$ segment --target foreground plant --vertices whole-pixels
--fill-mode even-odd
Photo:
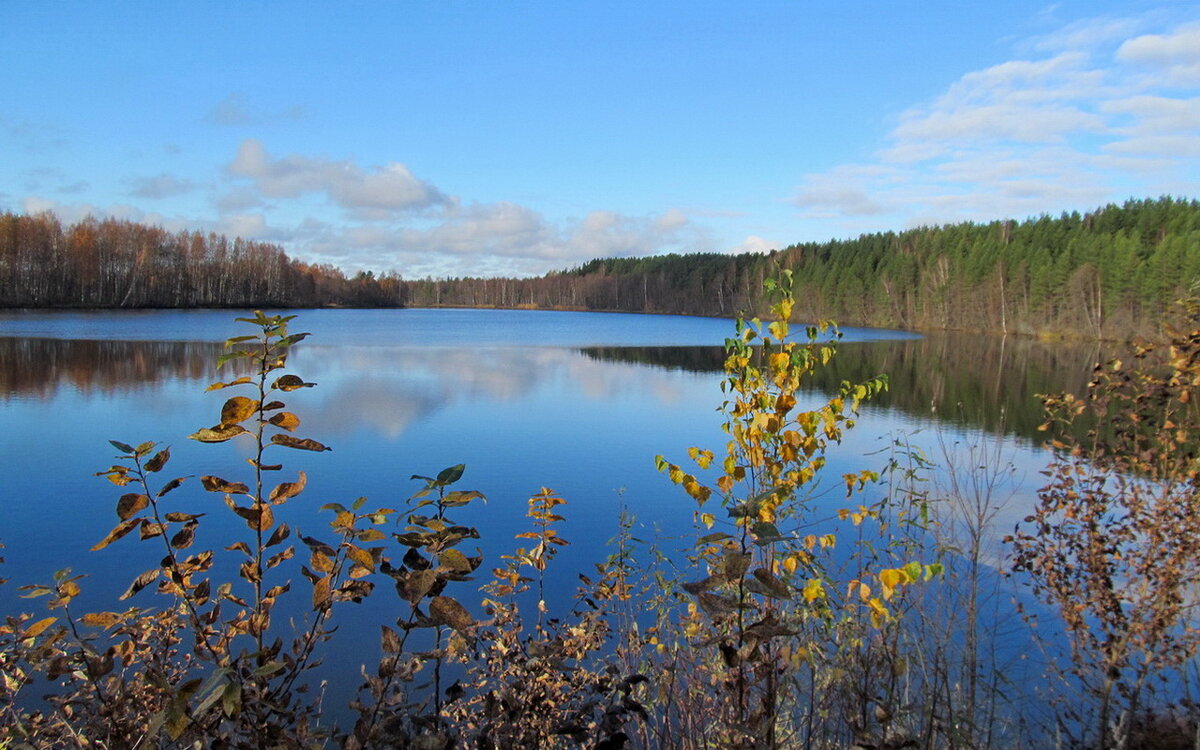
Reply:
[[[890,604],[906,586],[931,576],[931,569],[913,560],[899,567],[872,566],[862,547],[851,554],[857,565],[850,580],[837,577],[829,565],[838,537],[826,531],[832,509],[821,509],[813,499],[829,450],[854,423],[859,404],[887,386],[883,377],[859,385],[843,384],[840,393],[813,410],[798,409],[801,388],[815,369],[828,362],[835,352],[829,325],[808,328],[804,343],[791,339],[789,322],[794,302],[786,270],[779,281],[767,284],[777,298],[770,324],[738,322],[737,337],[727,341],[725,428],[730,437],[723,459],[697,447],[688,451],[700,474],[715,467],[717,478],[710,483],[659,456],[658,467],[697,502],[696,518],[702,529],[692,555],[705,576],[682,586],[692,598],[679,622],[662,621],[654,638],[665,670],[676,677],[662,699],[666,704],[660,739],[680,747],[762,748],[790,747],[805,741],[804,713],[812,714],[818,696],[836,687],[816,684],[830,674],[826,667],[871,634],[848,627],[866,621],[878,632],[894,619]],[[878,519],[878,510],[865,506],[838,510],[838,517],[857,526]],[[878,478],[873,472],[864,471],[840,477],[848,497]],[[820,534],[814,528],[824,514],[826,525]],[[718,518],[712,501],[716,500],[726,518]]]
[[[155,481],[171,460],[170,449],[148,441],[136,446],[113,440],[119,461],[99,474],[127,490],[116,503],[117,524],[92,550],[100,550],[136,532],[143,542],[162,546],[160,564],[136,576],[120,599],[128,600],[151,588],[170,602],[164,608],[95,612],[75,616],[69,604],[79,593],[78,577],[61,572],[52,585],[24,587],[28,596],[49,596],[53,615],[18,633],[33,652],[27,661],[50,679],[65,679],[67,689],[50,701],[58,712],[50,717],[38,712],[29,715],[29,738],[44,742],[70,734],[83,746],[126,747],[202,741],[216,747],[319,747],[330,732],[314,709],[321,699],[304,676],[313,668],[318,647],[331,633],[325,625],[336,603],[362,600],[374,585],[363,577],[374,572],[383,548],[368,546],[386,536],[375,527],[387,522],[393,511],[358,512],[334,507],[333,543],[298,534],[277,516],[282,506],[304,492],[306,473],[272,485],[267,476],[284,469],[273,457],[282,449],[322,452],[330,449],[313,439],[293,436],[301,419],[278,398],[283,394],[314,386],[293,374],[282,374],[291,348],[309,334],[288,332],[289,315],[238,318],[258,328],[255,334],[231,338],[217,364],[242,363],[247,374],[209,386],[209,390],[240,388],[251,392],[226,399],[216,425],[200,429],[189,437],[208,444],[240,439],[251,443],[249,482],[208,475],[199,478],[203,490],[222,495],[227,508],[245,522],[249,535],[224,547],[234,558],[238,577],[224,581],[212,577],[219,555],[212,549],[196,549],[205,513],[182,510],[176,498],[190,476]],[[273,616],[278,602],[292,591],[296,549],[295,538],[310,552],[309,565],[298,567],[311,586],[311,605],[299,628],[276,627]]]
[[[1083,399],[1070,394],[1045,397],[1053,458],[1033,512],[1011,537],[1015,570],[1025,574],[1036,596],[1057,610],[1068,635],[1071,650],[1066,691],[1089,698],[1082,704],[1071,699],[1061,716],[1063,728],[1084,747],[1125,747],[1133,726],[1162,705],[1147,706],[1159,679],[1190,662],[1200,649],[1194,584],[1200,572],[1200,303],[1183,303],[1184,327],[1168,331],[1171,343],[1165,360],[1155,360],[1153,348],[1140,348],[1129,363],[1116,360],[1098,367]]]

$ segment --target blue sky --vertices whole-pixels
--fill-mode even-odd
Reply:
[[[1031,216],[1165,194],[1200,198],[1200,2],[735,2],[208,2],[42,2],[11,0],[0,13],[0,211],[54,211],[67,222],[92,214],[273,241],[305,261],[420,276],[538,274],[604,256],[675,252],[759,250],[925,224]]]

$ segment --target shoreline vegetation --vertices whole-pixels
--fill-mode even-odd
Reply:
[[[116,524],[91,549],[151,544],[163,556],[158,566],[137,574],[112,610],[78,611],[86,577],[65,567],[46,583],[12,582],[45,612],[6,613],[0,625],[0,748],[468,748],[660,748],[664,750],[879,748],[1191,748],[1200,726],[1193,702],[1200,637],[1190,588],[1200,569],[1200,303],[1181,304],[1167,355],[1145,347],[1127,361],[1099,366],[1083,394],[1044,397],[1051,458],[1033,511],[1005,541],[1012,555],[1000,565],[1016,574],[1028,594],[1024,615],[1009,611],[993,563],[990,524],[1004,502],[1006,461],[984,442],[941,456],[947,479],[929,482],[930,460],[898,440],[887,468],[824,477],[827,452],[857,425],[859,406],[887,392],[886,376],[842,381],[836,392],[812,402],[800,390],[838,359],[824,325],[794,336],[795,286],[786,270],[763,286],[773,302],[771,322],[738,320],[725,349],[721,395],[727,444],[654,459],[660,473],[694,502],[693,537],[677,555],[633,537],[633,517],[622,513],[609,555],[588,571],[560,571],[554,561],[569,500],[546,487],[528,499],[528,525],[505,555],[468,554],[481,530],[454,521],[461,508],[487,499],[462,485],[464,465],[412,477],[417,491],[400,507],[375,507],[372,499],[327,504],[328,528],[292,528],[288,504],[303,494],[309,478],[289,459],[335,449],[313,438],[283,399],[314,384],[289,371],[288,354],[309,334],[290,330],[293,315],[238,318],[251,332],[228,339],[216,361],[230,370],[206,390],[229,392],[215,423],[187,436],[204,444],[239,443],[248,459],[239,476],[181,475],[163,444],[112,442],[116,463],[96,473],[114,485]],[[349,617],[364,598],[391,597],[397,595],[374,650],[363,645],[363,679],[346,720],[335,726],[317,667],[336,631],[334,613]],[[581,585],[575,602],[546,601],[547,577],[577,575]],[[1045,660],[1012,653],[1011,633],[1025,627]],[[206,517],[221,512],[204,493],[221,496],[241,532]]]
[[[843,325],[923,331],[954,331],[1031,336],[1047,340],[1072,339],[1123,341],[1158,338],[1160,323],[1173,301],[1187,296],[1200,278],[1200,201],[1163,197],[1107,205],[1090,212],[865,234],[855,239],[794,245],[764,254],[700,253],[597,260],[535,278],[482,278],[406,279],[395,273],[361,272],[351,276],[332,266],[307,264],[290,258],[280,246],[197,232],[176,232],[120,220],[88,218],[66,226],[51,214],[0,214],[0,307],[36,309],[406,307],[550,310],[691,315],[732,318],[741,313],[769,317],[771,304],[762,282],[786,269],[795,280],[797,320],[837,319]]]

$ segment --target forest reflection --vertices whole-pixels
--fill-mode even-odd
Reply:
[[[1042,422],[1042,410],[1037,394],[1083,393],[1096,363],[1119,355],[1126,347],[1094,342],[1048,342],[1031,338],[957,334],[934,334],[918,339],[841,343],[838,355],[811,380],[808,387],[833,394],[843,381],[859,382],[883,373],[889,377],[889,389],[871,402],[876,406],[898,409],[912,416],[1040,441],[1038,427]],[[723,370],[724,354],[720,347],[594,347],[581,350],[587,357],[696,372],[717,372]]]
[[[1096,362],[1119,354],[1119,348],[1092,343],[1046,342],[1028,338],[944,334],[909,340],[891,340],[840,344],[838,356],[811,381],[810,387],[833,393],[842,381],[858,382],[882,373],[889,376],[890,388],[875,401],[876,406],[895,408],[913,416],[1037,440],[1042,413],[1036,393],[1083,392]],[[209,342],[114,341],[0,337],[0,393],[5,400],[16,397],[51,398],[63,387],[86,393],[109,393],[151,386],[166,381],[202,381],[214,377],[214,361],[224,347]],[[412,389],[393,376],[403,372],[425,371],[436,379],[421,385],[421,414],[437,408],[449,392],[485,392],[501,401],[536,384],[540,373],[551,372],[546,356],[562,365],[560,358],[582,355],[589,361],[701,373],[720,373],[725,355],[720,347],[590,347],[563,351],[531,349],[475,351],[429,350],[358,351],[372,361],[361,372],[373,372],[374,390]],[[318,350],[296,352],[314,360],[325,360]]]
[[[0,396],[7,400],[14,397],[51,398],[62,388],[73,388],[85,394],[121,392],[170,380],[199,380],[213,376],[215,358],[223,351],[223,345],[209,342],[126,341],[80,340],[47,338],[0,337]]]

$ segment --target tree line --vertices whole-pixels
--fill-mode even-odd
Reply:
[[[156,308],[227,307],[402,306],[407,292],[398,275],[364,272],[350,278],[332,265],[315,265],[292,259],[277,245],[195,231],[169,232],[161,228],[124,220],[87,218],[66,226],[50,212],[31,215],[0,213],[0,307]]]
[[[309,264],[291,258],[277,245],[196,232],[175,232],[123,220],[90,218],[65,226],[49,212],[33,216],[0,213],[0,307],[276,307],[344,306],[493,307],[730,316],[767,311],[762,281],[790,269],[797,287],[796,314],[809,320],[833,318],[845,325],[1069,335],[1097,339],[1126,339],[1155,333],[1165,310],[1200,278],[1200,201],[1163,197],[1108,205],[1087,213],[929,227],[861,235],[855,239],[797,244],[768,253],[700,253],[600,259],[535,278],[455,278],[404,280],[398,274],[361,272],[351,278],[334,266]]]
[[[796,244],[767,254],[672,254],[640,258],[599,258],[576,268],[529,279],[464,278],[408,280],[408,304],[415,306],[494,306],[726,316],[766,311],[762,281],[782,269],[793,271],[797,290],[797,315],[810,320],[833,318],[846,325],[1037,334],[1054,333],[1101,339],[1121,339],[1154,334],[1165,310],[1200,278],[1200,201],[1163,197],[1107,205],[1088,213],[1073,212],[1027,219],[959,224],[862,235],[855,239]]]

